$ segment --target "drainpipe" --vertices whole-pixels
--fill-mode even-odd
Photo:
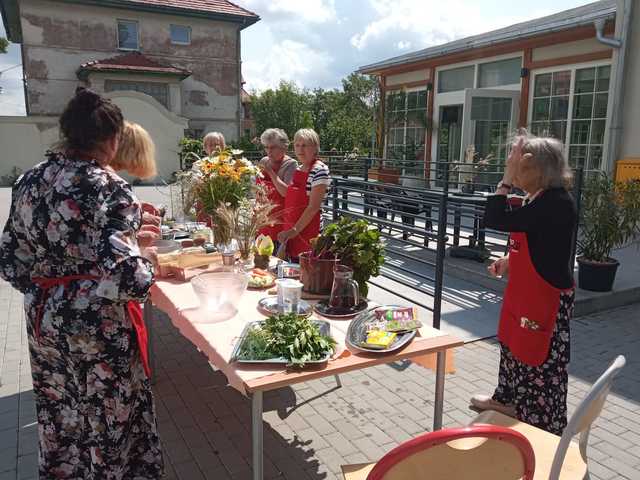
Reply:
[[[605,145],[605,158],[604,167],[608,173],[613,173],[620,149],[620,143],[622,136],[622,115],[625,66],[625,60],[628,49],[628,43],[632,11],[633,0],[617,0],[615,33],[618,38],[609,38],[604,36],[604,20],[597,20],[593,23],[596,30],[596,37],[599,42],[614,48],[612,60],[611,84],[608,109],[611,113],[610,122]]]
[[[242,118],[242,60],[241,56],[242,54],[242,50],[240,44],[241,34],[242,28],[238,27],[238,38],[236,42],[236,57],[238,60],[238,106],[237,111],[238,127],[237,131],[238,135],[238,143],[242,135],[242,124],[241,126]]]

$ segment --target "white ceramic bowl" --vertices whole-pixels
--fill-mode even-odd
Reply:
[[[249,276],[242,272],[209,272],[198,275],[191,279],[191,285],[199,299],[201,308],[205,310],[206,314],[203,317],[207,323],[213,323],[229,319],[235,315],[242,296],[246,289],[249,280]]]

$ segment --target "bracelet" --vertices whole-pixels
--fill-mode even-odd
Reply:
[[[511,191],[513,187],[511,187],[513,186],[502,181],[500,181],[497,186],[497,189],[504,188],[508,190],[509,191]]]

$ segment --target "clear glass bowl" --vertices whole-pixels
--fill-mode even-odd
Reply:
[[[230,272],[220,271],[203,273],[191,279],[191,284],[200,302],[200,307],[207,312],[203,321],[207,323],[213,323],[226,320],[231,318],[235,315],[242,296],[246,289],[250,277],[245,272]]]

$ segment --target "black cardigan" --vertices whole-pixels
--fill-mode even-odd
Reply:
[[[533,265],[536,270],[545,280],[556,288],[567,289],[573,287],[573,265],[570,266],[577,218],[577,210],[572,196],[563,188],[553,188],[542,192],[529,204],[513,209],[509,206],[505,195],[495,195],[488,198],[486,207],[484,220],[486,227],[505,232],[522,232],[526,234]]]

